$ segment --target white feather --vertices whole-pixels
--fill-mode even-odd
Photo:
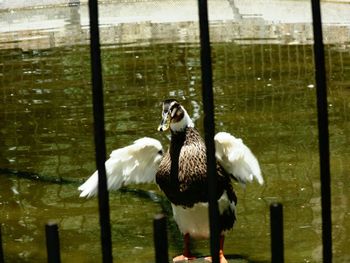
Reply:
[[[210,235],[209,226],[208,208],[209,204],[206,202],[200,202],[191,207],[185,207],[180,205],[176,205],[172,204],[172,209],[174,218],[181,232],[184,234],[188,233],[192,238],[196,239],[200,239],[209,238]],[[221,215],[228,209],[232,209],[235,214],[236,209],[235,206],[235,202],[230,202],[225,190],[222,195],[218,201],[219,214]]]
[[[250,150],[243,142],[241,139],[236,138],[230,134],[225,132],[219,132],[214,136],[216,151],[216,157],[217,161],[221,164],[226,171],[234,176],[240,183],[245,184],[252,181],[255,177],[259,184],[263,184],[264,181],[261,172],[259,164],[257,160]]]
[[[110,158],[105,162],[108,190],[117,189],[123,186],[134,183],[146,183],[154,181],[156,172],[162,159],[163,149],[161,143],[157,140],[146,137],[137,140],[131,145],[115,150],[111,153]],[[81,191],[80,197],[89,197],[97,194],[98,184],[98,171],[94,171],[96,172],[83,184],[77,189]]]

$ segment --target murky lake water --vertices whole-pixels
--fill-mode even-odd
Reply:
[[[97,199],[84,200],[77,197],[79,180],[88,177],[95,169],[92,127],[92,104],[91,99],[89,46],[82,44],[44,49],[0,49],[0,86],[1,92],[0,119],[0,167],[3,171],[0,177],[0,214],[6,262],[46,262],[44,224],[52,219],[59,222],[62,262],[101,262]],[[213,45],[213,58],[216,131],[227,131],[243,139],[259,159],[266,182],[263,188],[254,183],[244,190],[236,184],[238,199],[238,222],[227,237],[225,247],[227,255],[236,255],[251,262],[268,262],[270,258],[269,205],[274,200],[284,204],[285,246],[285,262],[321,262],[321,217],[316,102],[312,45],[254,44],[250,45],[216,41]],[[107,145],[108,151],[124,146],[141,137],[148,136],[161,140],[164,146],[169,142],[166,135],[155,131],[160,120],[161,102],[164,98],[175,97],[182,101],[195,121],[197,127],[202,132],[203,112],[201,98],[199,47],[197,43],[182,41],[173,43],[106,44],[102,46]],[[328,45],[326,51],[329,100],[332,183],[334,262],[350,261],[350,204],[350,184],[348,178],[350,171],[350,110],[350,46]],[[116,262],[154,262],[152,219],[162,208],[160,203],[131,192],[111,192],[110,199],[114,257]],[[22,178],[8,173],[3,170],[8,169],[37,174],[49,180],[53,178],[66,178],[76,182],[62,184]],[[170,220],[169,233],[170,257],[182,251],[182,241],[174,223]],[[198,253],[205,255],[210,251],[207,242],[200,242],[197,247]],[[162,196],[155,185],[143,185],[134,188],[153,191]]]

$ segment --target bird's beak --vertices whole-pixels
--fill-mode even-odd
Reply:
[[[171,118],[169,117],[171,117],[169,112],[165,113],[163,113],[161,122],[159,126],[158,127],[158,131],[164,131],[168,130],[170,126],[170,122]]]

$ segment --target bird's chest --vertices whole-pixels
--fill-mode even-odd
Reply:
[[[201,201],[207,201],[207,184],[205,164],[200,161],[195,155],[183,154],[181,153],[174,155],[167,153],[164,157],[160,165],[156,175],[156,182],[167,197],[173,204],[191,207],[195,203]]]

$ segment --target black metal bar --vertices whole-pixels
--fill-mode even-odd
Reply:
[[[331,190],[330,171],[329,142],[328,119],[328,110],[326,76],[324,50],[320,4],[320,0],[312,0],[313,29],[314,35],[314,53],[316,82],[318,122],[319,143],[320,165],[321,196],[322,216],[322,230],[323,252],[323,262],[332,263],[332,230],[331,207]]]
[[[154,233],[154,237],[155,253],[156,263],[163,263],[168,262],[168,250],[167,229],[167,221],[165,215],[161,214],[157,214],[154,218],[153,225]]]
[[[47,255],[48,263],[59,263],[61,262],[60,255],[60,246],[59,241],[58,226],[55,222],[50,222],[45,225],[46,239]]]
[[[113,261],[112,252],[112,247],[110,223],[109,198],[107,189],[106,172],[105,166],[106,154],[104,120],[104,105],[103,94],[102,71],[101,60],[100,43],[98,23],[98,7],[97,0],[89,0],[90,30],[91,61],[92,79],[93,102],[94,122],[94,135],[95,145],[96,161],[98,172],[98,197],[101,232],[101,241],[103,262],[105,263]]]
[[[199,12],[200,37],[201,51],[201,64],[202,86],[202,95],[204,114],[204,128],[207,159],[208,188],[209,194],[209,210],[210,232],[210,243],[212,262],[219,263],[219,251],[220,247],[219,238],[219,216],[217,198],[217,186],[216,165],[215,152],[214,135],[215,131],[214,114],[213,92],[212,87],[212,69],[211,54],[209,30],[208,11],[207,0],[198,0]]]
[[[274,263],[283,263],[284,261],[284,249],[283,228],[283,208],[282,204],[278,203],[274,203],[270,205],[270,217],[271,239],[271,262]]]
[[[4,263],[5,262],[4,259],[3,245],[2,242],[2,236],[1,223],[0,226],[0,263]]]

